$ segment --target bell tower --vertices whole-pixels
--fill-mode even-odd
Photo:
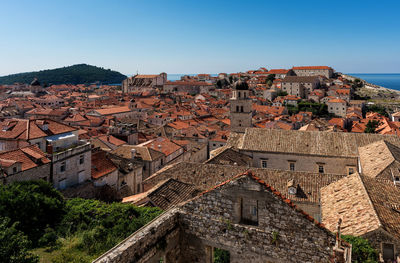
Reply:
[[[249,97],[249,90],[248,86],[246,82],[239,79],[238,81],[234,83],[233,88],[232,97],[230,100],[230,117],[231,131],[236,132],[245,132],[245,128],[252,127],[252,101]]]

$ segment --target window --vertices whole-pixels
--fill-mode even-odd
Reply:
[[[239,112],[239,106],[236,106],[236,112]]]
[[[66,161],[62,162],[60,168],[60,172],[65,172],[66,168],[66,162],[64,162]]]
[[[394,250],[394,245],[392,244],[387,243],[383,243],[382,245],[383,257],[384,262],[391,262],[395,259]]]
[[[324,173],[324,166],[322,165],[318,165],[318,172],[320,173]]]
[[[16,173],[17,171],[17,167],[13,167],[13,173]]]
[[[244,109],[242,105],[241,108],[241,112],[244,112]]]
[[[295,163],[293,162],[291,162],[290,161],[289,166],[290,171],[294,171],[295,169]]]
[[[261,160],[261,167],[263,168],[267,168],[268,167],[267,162],[267,160]]]
[[[257,200],[249,199],[241,199],[241,218],[240,222],[243,224],[252,225],[258,225],[258,202]]]
[[[84,162],[84,155],[80,155],[79,164],[83,164]]]
[[[349,167],[348,170],[348,175],[350,175],[354,173],[354,168],[353,167]]]

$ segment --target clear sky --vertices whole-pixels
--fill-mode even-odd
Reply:
[[[53,68],[83,63],[110,68],[125,74],[144,73],[203,73],[238,72],[265,66],[269,69],[306,65],[329,65],[342,72],[353,73],[400,73],[400,1],[374,0],[318,1],[296,0],[253,1],[161,0],[120,0],[0,0],[0,75]]]

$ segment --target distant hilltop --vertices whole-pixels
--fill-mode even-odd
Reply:
[[[30,83],[36,78],[40,83],[51,84],[87,84],[97,82],[104,84],[112,84],[121,83],[126,77],[126,76],[116,71],[112,71],[112,70],[85,64],[79,64],[60,68],[43,70],[41,71],[21,73],[0,77],[0,85],[19,83]]]

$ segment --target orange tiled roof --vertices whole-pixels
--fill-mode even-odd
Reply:
[[[117,168],[111,160],[107,158],[106,153],[106,152],[100,150],[96,152],[92,152],[91,163],[92,168],[91,169],[91,177],[95,179],[97,179],[101,177],[109,174],[117,170]]]
[[[22,171],[37,167],[42,163],[43,164],[50,163],[50,161],[42,151],[35,145],[31,145],[14,150],[3,152],[0,153],[0,161],[2,165],[11,164],[18,162],[22,164]],[[39,160],[36,162],[33,160]]]
[[[15,119],[11,119],[1,122],[0,126],[2,129],[0,132],[0,138],[5,139],[16,139],[29,140],[37,138],[46,137],[51,135],[60,134],[77,130],[77,129],[72,127],[52,120],[46,119],[37,120]],[[43,125],[47,125],[47,129],[40,128]]]

